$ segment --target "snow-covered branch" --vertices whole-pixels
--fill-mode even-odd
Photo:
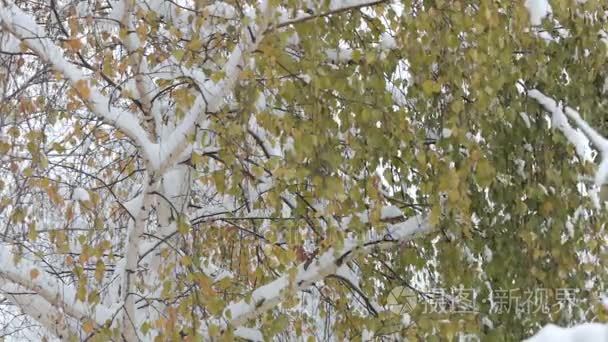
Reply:
[[[0,245],[0,259],[3,263],[0,267],[0,279],[6,283],[12,283],[32,292],[31,300],[39,299],[47,302],[55,308],[59,308],[66,314],[77,320],[90,320],[98,325],[103,325],[112,315],[112,310],[100,304],[93,308],[76,300],[76,292],[74,288],[43,272],[40,266],[28,260],[22,259],[15,266],[13,263],[17,258],[15,254],[5,245]]]
[[[553,115],[553,119],[558,125],[567,134],[567,138],[577,147],[577,150],[585,151],[585,146],[589,141],[603,154],[608,153],[608,140],[600,134],[585,121],[576,110],[567,106],[562,106],[554,99],[544,94],[537,89],[533,89],[528,92],[528,96],[534,99]],[[569,118],[575,122],[585,135],[587,138],[571,134],[573,133],[565,120],[564,113]],[[580,156],[587,160],[588,154],[583,152]]]
[[[39,26],[32,17],[10,2],[6,5],[0,5],[0,27],[9,32],[30,49],[40,58],[51,65],[55,70],[65,77],[76,91],[83,102],[97,115],[102,119],[120,130],[137,144],[141,149],[147,161],[151,162],[155,145],[147,138],[147,133],[142,127],[134,115],[111,105],[109,98],[98,91],[89,78],[77,67],[69,62],[63,57],[63,52],[50,39],[46,38],[47,34]]]
[[[156,141],[161,118],[158,106],[154,106],[151,97],[153,90],[153,85],[148,78],[149,70],[147,61],[143,54],[143,46],[131,22],[132,2],[127,0],[120,0],[116,6],[123,11],[120,16],[120,23],[121,27],[126,33],[126,38],[123,40],[129,54],[129,59],[132,70],[133,69],[138,100],[140,101],[144,117],[144,121],[151,141]]]
[[[146,177],[143,183],[142,194],[135,200],[136,210],[135,220],[130,222],[127,235],[125,263],[125,267],[122,282],[123,293],[122,294],[122,300],[124,304],[124,313],[122,317],[122,325],[123,331],[126,341],[134,341],[138,340],[137,333],[137,322],[135,306],[135,293],[134,293],[137,268],[139,259],[140,244],[145,228],[151,203],[151,192],[155,189],[151,188],[156,185],[153,179]]]
[[[278,23],[268,28],[270,29],[275,29],[294,24],[302,23],[311,20],[345,12],[349,11],[377,5],[390,2],[387,0],[352,0],[348,1],[338,0],[331,1],[329,10],[325,11],[315,11],[311,9],[307,12],[302,12],[293,17],[282,18]]]
[[[64,313],[61,312],[58,307],[50,303],[35,293],[28,293],[29,290],[15,283],[10,282],[0,277],[0,293],[7,298],[23,312],[35,320],[50,333],[62,340],[66,340],[71,336],[79,336],[80,332],[77,328],[73,327],[68,320]]]
[[[167,141],[162,144],[159,155],[159,168],[161,173],[176,162],[188,143],[188,138],[194,131],[196,124],[204,122],[208,112],[217,112],[224,102],[224,98],[233,90],[241,73],[244,68],[246,56],[255,49],[264,38],[264,33],[269,25],[272,14],[272,9],[268,1],[263,1],[264,7],[260,8],[260,16],[257,21],[257,27],[244,27],[240,35],[241,39],[232,50],[222,70],[225,76],[218,82],[199,76],[195,78],[199,88],[200,93],[180,124],[175,129]]]
[[[306,10],[298,10],[295,15],[291,14],[289,10],[282,5],[275,9],[279,16],[278,21],[267,28],[267,32],[285,27],[290,25],[302,23],[312,20],[364,8],[389,3],[389,0],[332,0],[329,5],[329,9],[323,10],[315,7],[315,3],[311,2],[306,3]],[[218,1],[205,7],[204,12],[216,17],[228,20],[233,20],[237,19],[237,10],[234,6],[222,1]]]
[[[404,242],[409,241],[418,236],[430,233],[432,229],[425,216],[417,215],[403,222],[389,225],[388,229],[387,238],[371,239],[365,241],[351,240],[346,240],[343,247],[338,250],[331,248],[321,255],[311,264],[303,263],[298,266],[296,276],[291,281],[289,276],[285,275],[251,292],[251,301],[242,300],[228,305],[224,315],[231,326],[237,327],[264,311],[277,305],[283,297],[289,294],[306,288],[330,275],[336,274],[341,266],[357,256],[366,255],[373,251],[391,247],[396,242]]]
[[[534,99],[548,111],[552,116],[552,122],[563,132],[566,137],[575,147],[578,155],[584,161],[592,162],[591,152],[589,142],[590,142],[599,150],[601,158],[599,165],[594,178],[594,189],[591,190],[591,197],[596,207],[600,207],[599,199],[597,195],[600,188],[608,179],[608,140],[599,133],[584,120],[577,111],[570,107],[561,105],[554,99],[544,94],[535,88],[527,92],[529,97]],[[576,123],[580,131],[573,128],[566,119],[569,118]]]

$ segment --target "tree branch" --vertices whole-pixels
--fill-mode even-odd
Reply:
[[[210,79],[205,79],[201,72],[192,75],[201,92],[184,118],[171,135],[169,140],[163,143],[159,152],[160,156],[159,170],[161,174],[176,162],[188,144],[188,136],[192,134],[197,123],[205,121],[207,112],[217,112],[224,102],[224,98],[233,90],[244,67],[245,56],[255,50],[264,37],[264,33],[269,25],[272,10],[266,1],[266,8],[262,8],[259,23],[253,37],[250,37],[248,27],[242,27],[239,43],[235,46],[223,68],[225,78],[217,82]]]
[[[251,301],[243,300],[229,304],[224,312],[224,316],[229,324],[235,327],[243,325],[246,321],[267,310],[277,305],[283,297],[289,294],[306,288],[330,275],[335,275],[340,266],[351,260],[357,255],[366,255],[375,250],[391,247],[396,242],[408,242],[417,236],[428,234],[433,230],[424,216],[415,216],[403,222],[389,225],[388,229],[391,239],[370,239],[362,243],[355,240],[345,240],[343,249],[337,250],[331,248],[324,253],[314,262],[306,267],[307,263],[303,263],[298,266],[296,276],[290,281],[289,275],[285,275],[251,292]]]
[[[8,246],[0,245],[0,260],[4,261],[0,267],[0,280],[7,282],[13,283],[23,288],[33,292],[42,299],[57,308],[59,308],[66,314],[78,320],[88,319],[94,322],[98,325],[103,325],[112,315],[112,310],[99,303],[93,310],[76,299],[76,292],[73,287],[62,283],[58,279],[49,277],[41,271],[41,267],[33,262],[23,259],[17,265],[13,265],[13,260],[17,260],[16,255],[8,250]]]
[[[142,128],[135,116],[128,112],[112,106],[109,99],[98,91],[80,69],[70,63],[63,57],[63,53],[46,35],[32,17],[10,2],[8,5],[0,5],[0,27],[9,32],[31,50],[44,61],[52,65],[53,69],[62,74],[76,91],[81,100],[98,116],[121,131],[135,142],[141,148],[147,163],[153,163],[157,146],[148,139],[146,131]]]
[[[157,126],[161,120],[158,108],[154,107],[150,96],[153,92],[151,84],[143,77],[149,73],[148,64],[144,56],[140,41],[135,30],[132,26],[130,18],[132,9],[132,2],[128,0],[121,0],[123,9],[122,17],[120,23],[121,28],[127,32],[126,36],[123,42],[129,54],[129,59],[131,67],[134,73],[137,94],[142,106],[141,108],[144,116],[144,123],[148,131],[150,140],[156,141],[158,131]]]
[[[49,332],[53,334],[61,340],[66,340],[72,336],[80,336],[80,330],[70,325],[65,314],[61,313],[57,307],[45,300],[36,294],[27,293],[23,287],[19,285],[0,278],[0,292],[22,311],[22,312],[31,317]]]
[[[390,2],[387,0],[373,0],[371,1],[367,0],[359,1],[354,1],[344,2],[343,6],[338,6],[325,12],[313,13],[309,15],[298,16],[294,18],[290,18],[282,21],[277,24],[272,26],[267,29],[270,31],[290,25],[297,24],[320,18],[349,11],[377,5]]]

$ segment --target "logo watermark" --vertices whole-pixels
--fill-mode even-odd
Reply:
[[[570,312],[577,309],[582,309],[590,304],[591,295],[589,291],[572,288],[542,288],[524,289],[520,288],[506,289],[496,289],[489,292],[485,291],[481,292],[477,289],[470,289],[458,287],[452,288],[434,288],[427,291],[419,291],[409,287],[398,286],[389,293],[387,300],[387,305],[394,313],[407,313],[421,306],[423,307],[423,313],[450,313],[471,314],[478,313],[481,309],[492,314],[513,313],[518,315],[531,314],[546,314],[555,313],[566,310]]]

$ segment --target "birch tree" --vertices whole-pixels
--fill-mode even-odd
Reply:
[[[604,285],[604,212],[597,192],[605,181],[607,140],[601,135],[606,123],[598,111],[605,103],[605,18],[601,1],[515,2],[471,2],[356,0],[300,1],[123,0],[43,1],[0,0],[0,84],[2,88],[0,134],[0,305],[6,305],[6,315],[27,315],[19,321],[35,333],[64,340],[122,341],[175,340],[343,340],[396,339],[528,337],[546,322],[570,323],[604,318],[596,294]],[[497,293],[517,290],[522,301],[507,310],[497,310]],[[522,302],[540,289],[548,291],[543,304]],[[564,302],[562,289],[578,289],[575,306]]]

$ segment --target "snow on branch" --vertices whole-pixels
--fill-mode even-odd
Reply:
[[[100,93],[80,69],[66,60],[63,56],[62,50],[57,47],[50,39],[46,38],[47,34],[39,26],[32,17],[10,2],[5,5],[0,5],[0,27],[5,31],[9,32],[23,44],[33,51],[39,58],[52,65],[53,69],[63,75],[75,89],[82,100],[94,113],[105,121],[119,129],[136,143],[142,149],[147,161],[151,161],[156,145],[152,144],[147,137],[147,133],[141,126],[135,116],[128,112],[112,106],[108,97]]]
[[[88,319],[94,322],[98,325],[103,325],[106,321],[112,317],[112,311],[104,306],[100,304],[92,308],[76,300],[76,292],[73,287],[63,283],[58,279],[51,277],[44,273],[36,263],[23,259],[22,258],[16,266],[12,263],[17,260],[16,255],[5,245],[0,245],[0,259],[2,263],[0,266],[0,281],[7,283],[13,283],[33,293],[31,297],[36,297],[47,302],[54,307],[59,308],[66,314],[78,320]]]
[[[387,238],[377,239],[370,239],[362,242],[354,239],[345,240],[343,247],[338,250],[331,248],[320,256],[312,263],[303,263],[298,266],[295,277],[290,280],[289,275],[285,275],[253,291],[249,301],[243,300],[229,304],[225,310],[224,315],[229,324],[235,327],[241,326],[256,315],[277,305],[286,294],[302,290],[330,275],[334,275],[339,271],[340,267],[357,256],[365,255],[375,250],[391,247],[396,242],[404,242],[412,240],[416,236],[428,234],[432,231],[432,227],[428,224],[426,217],[418,215],[403,222],[389,225]]]
[[[232,51],[222,69],[225,77],[217,82],[210,79],[205,79],[199,73],[194,79],[200,89],[200,93],[180,124],[175,129],[167,141],[163,143],[159,152],[159,168],[161,173],[176,162],[188,143],[188,137],[194,130],[195,124],[205,121],[207,112],[217,112],[224,102],[224,98],[233,90],[244,67],[246,55],[255,50],[264,37],[264,33],[268,27],[273,12],[268,1],[264,1],[260,9],[260,16],[257,21],[257,27],[246,26],[242,28],[240,36],[241,38]]]
[[[323,11],[314,7],[314,2],[308,2],[306,10],[298,10],[294,16],[288,8],[281,6],[275,9],[279,16],[279,20],[268,27],[266,32],[282,28],[287,26],[304,22],[345,12],[349,11],[382,4],[389,3],[389,0],[332,0],[327,10]],[[223,1],[218,1],[205,7],[203,12],[208,13],[214,17],[222,18],[228,20],[236,20],[238,11],[234,6]]]
[[[564,106],[566,116],[573,120],[584,133],[586,136],[602,154],[608,154],[608,140],[600,134],[585,121],[576,110],[566,106]],[[553,113],[561,112],[563,116],[562,110],[558,105],[557,101],[545,95],[541,92],[535,89],[528,91],[528,96],[535,99],[544,107],[549,111]]]
[[[144,233],[149,209],[151,205],[151,196],[158,184],[148,178],[147,174],[143,182],[144,186],[141,199],[135,201],[141,203],[136,213],[134,221],[130,221],[127,233],[127,237],[126,254],[124,258],[125,267],[122,276],[122,302],[124,302],[124,313],[122,317],[122,323],[123,333],[127,341],[134,341],[138,340],[137,332],[134,323],[137,322],[135,303],[135,276],[137,269],[139,258],[139,247],[141,243],[141,238]]]
[[[248,341],[264,341],[264,338],[262,333],[258,330],[250,328],[243,327],[239,327],[234,331],[234,335],[240,338],[244,339]]]
[[[131,19],[132,5],[131,1],[121,0],[117,8],[121,9],[120,26],[126,33],[124,43],[129,55],[129,62],[135,74],[135,89],[142,106],[144,121],[151,140],[156,142],[156,135],[159,131],[161,116],[157,106],[152,102],[151,95],[153,91],[153,84],[146,76],[150,72],[147,61],[142,52],[142,43],[138,37],[135,29],[132,24]]]
[[[60,339],[64,340],[71,336],[79,336],[79,329],[72,326],[63,313],[58,308],[39,296],[33,293],[29,294],[27,289],[17,284],[8,281],[0,277],[0,293],[24,313],[35,320],[49,332],[53,334]]]
[[[529,97],[534,99],[548,111],[552,116],[552,121],[564,134],[569,141],[575,146],[577,153],[582,160],[592,162],[591,151],[589,145],[589,141],[600,151],[601,160],[594,178],[594,188],[591,192],[591,197],[596,207],[600,207],[599,199],[597,193],[602,185],[608,180],[608,140],[599,133],[584,120],[577,111],[569,107],[560,105],[556,100],[544,94],[535,88],[526,93]],[[568,118],[575,122],[579,130],[573,128],[568,122]]]
[[[527,92],[528,97],[534,99],[550,113],[551,115],[553,125],[564,133],[569,142],[573,144],[579,157],[584,161],[592,162],[592,155],[587,136],[580,131],[572,127],[568,121],[561,107],[556,100],[545,95],[541,92],[535,89],[533,89]]]
[[[275,29],[295,24],[344,12],[377,5],[390,2],[387,0],[331,0],[330,7],[328,11],[315,11],[311,9],[309,12],[301,12],[297,15],[290,18],[285,14],[277,24],[268,29]],[[280,10],[281,13],[288,12],[285,10]]]
[[[552,8],[547,0],[526,0],[524,4],[528,11],[529,15],[530,23],[535,26],[538,26],[542,24],[542,20],[547,16],[552,14]]]

